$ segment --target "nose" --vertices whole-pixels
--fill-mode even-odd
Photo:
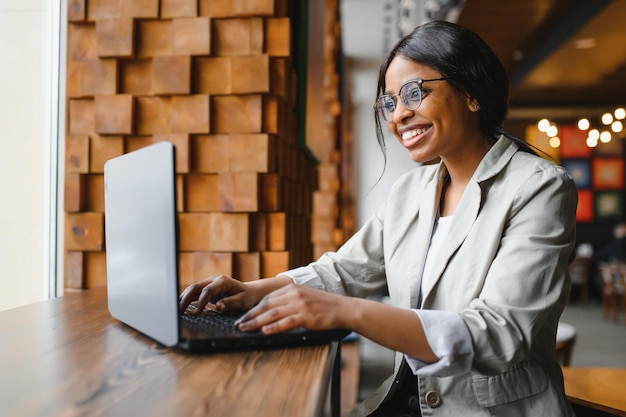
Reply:
[[[390,121],[397,124],[404,120],[409,118],[414,115],[414,110],[409,110],[402,101],[403,100],[398,99]]]

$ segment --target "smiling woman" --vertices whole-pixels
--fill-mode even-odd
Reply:
[[[32,0],[20,2],[0,0],[0,49],[2,56],[0,60],[0,123],[2,130],[0,134],[0,243],[0,311],[44,299],[57,294],[57,261],[56,257],[57,225],[57,164],[59,105],[60,20],[61,0]]]

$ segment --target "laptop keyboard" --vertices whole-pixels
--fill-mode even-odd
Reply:
[[[235,314],[212,312],[214,311],[206,311],[199,315],[182,314],[180,322],[183,327],[194,332],[206,334],[212,336],[229,336],[247,334],[253,334],[256,332],[243,332],[236,327],[235,327],[234,323],[240,315]]]

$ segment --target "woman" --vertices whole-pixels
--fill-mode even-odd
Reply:
[[[568,267],[574,248],[577,193],[573,182],[563,169],[535,155],[527,145],[509,135],[501,128],[507,109],[508,81],[503,67],[489,47],[474,33],[450,22],[432,22],[419,27],[397,44],[380,68],[376,105],[377,134],[384,153],[381,125],[383,121],[415,162],[441,161],[437,164],[425,164],[406,174],[395,183],[385,204],[335,253],[327,253],[311,265],[286,272],[273,279],[244,283],[225,277],[211,277],[187,288],[181,296],[181,310],[196,299],[200,309],[215,299],[218,310],[250,309],[237,325],[243,330],[261,329],[268,334],[301,326],[313,329],[348,328],[397,352],[394,376],[355,410],[354,415],[390,416],[411,415],[456,416],[558,416],[573,415],[564,394],[562,374],[554,355],[556,329],[569,289]],[[386,285],[391,306],[362,298]]]

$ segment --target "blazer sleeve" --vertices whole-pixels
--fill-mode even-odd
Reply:
[[[575,216],[577,201],[577,193],[573,181],[562,168],[551,165],[530,175],[518,189],[510,206],[496,255],[490,265],[481,292],[461,313],[472,336],[474,345],[474,368],[485,373],[501,372],[528,355],[534,349],[541,347],[535,354],[539,355],[554,345],[554,334],[569,289],[568,268],[573,252],[575,240]]]

